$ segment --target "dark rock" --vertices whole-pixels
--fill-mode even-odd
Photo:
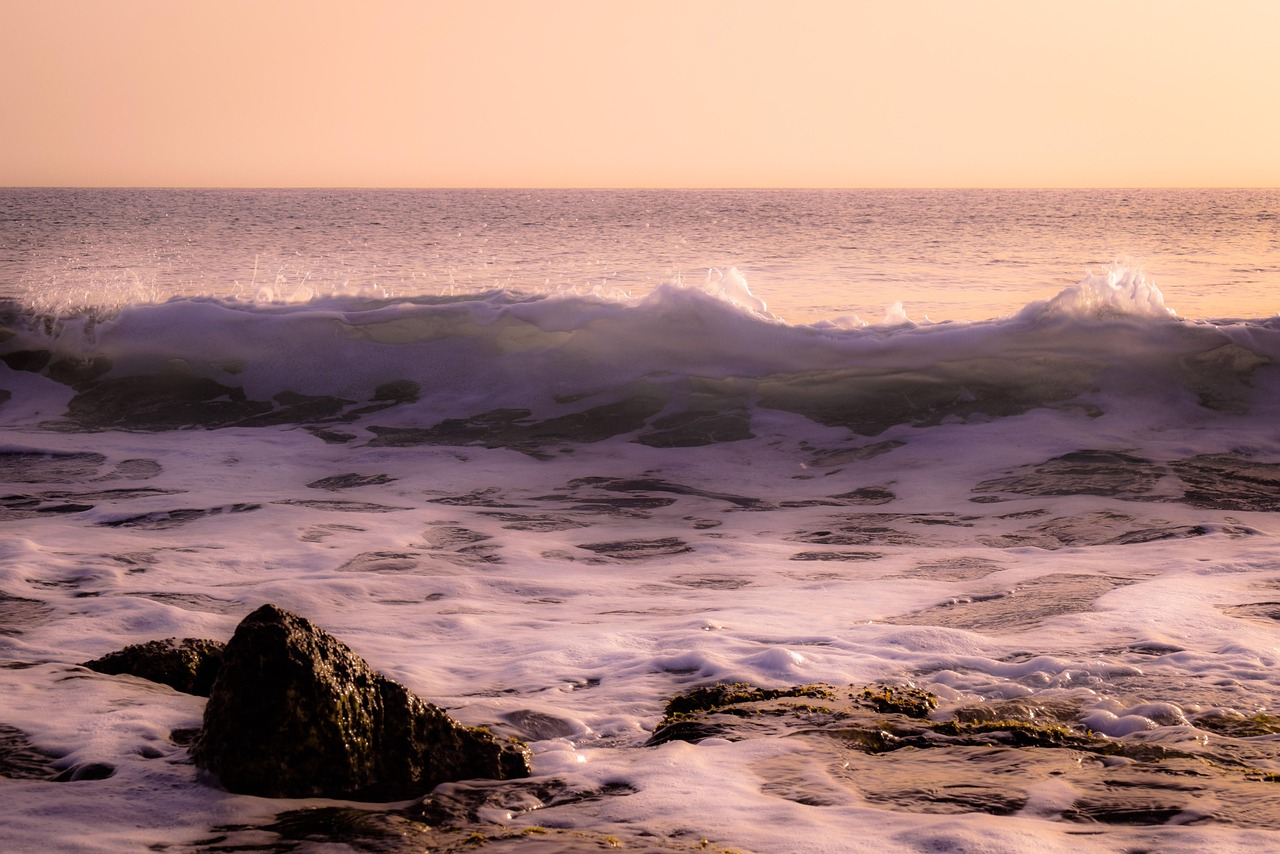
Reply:
[[[132,645],[85,663],[85,667],[102,673],[114,675],[125,674],[168,685],[178,691],[208,698],[221,663],[224,644],[211,640],[188,638],[180,640],[171,638]]]
[[[216,774],[230,791],[269,797],[327,797],[379,801],[407,799],[423,794],[442,782],[475,778],[506,779],[530,775],[528,749],[518,741],[501,742],[485,729],[461,726],[444,712],[377,673],[346,646],[305,619],[267,604],[244,619],[226,648],[222,668],[206,709],[203,729],[191,752],[197,765]]]
[[[938,697],[930,692],[911,686],[880,684],[864,687],[859,698],[869,703],[880,713],[895,713],[914,718],[927,718],[930,712],[938,707]]]
[[[671,698],[666,705],[663,718],[645,746],[655,746],[672,741],[698,742],[711,737],[732,737],[735,741],[746,734],[729,734],[738,728],[725,718],[741,718],[753,716],[764,706],[770,706],[769,716],[799,711],[795,708],[783,706],[777,702],[784,699],[811,699],[829,701],[836,696],[830,686],[821,683],[778,689],[765,689],[746,683],[721,683],[695,687]]]
[[[194,743],[200,732],[200,728],[179,728],[171,731],[168,739],[176,745],[188,747]]]

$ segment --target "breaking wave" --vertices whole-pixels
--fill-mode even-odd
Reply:
[[[192,298],[123,307],[106,317],[90,312],[43,317],[12,301],[2,307],[0,421],[63,424],[73,429],[253,426],[364,420],[375,411],[384,426],[419,427],[496,412],[508,421],[527,424],[567,418],[598,422],[620,407],[631,414],[616,419],[619,433],[761,410],[781,410],[871,436],[900,423],[924,426],[949,420],[1000,417],[1046,406],[1105,411],[1119,401],[1139,399],[1218,410],[1247,411],[1274,384],[1280,332],[1275,320],[1216,323],[1184,321],[1165,305],[1159,290],[1135,271],[1115,267],[1002,320],[914,324],[898,309],[881,323],[844,327],[828,324],[790,325],[771,315],[735,270],[696,286],[666,284],[640,299],[495,291],[461,296],[384,299],[330,296],[295,305]]]

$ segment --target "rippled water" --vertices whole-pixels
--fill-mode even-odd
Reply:
[[[340,291],[375,289],[397,297],[504,288],[525,291],[625,291],[640,295],[671,279],[700,282],[713,270],[738,269],[771,310],[793,323],[856,317],[874,323],[899,301],[913,320],[982,319],[1010,314],[1033,300],[1046,299],[1114,261],[1140,269],[1163,290],[1168,304],[1184,317],[1269,317],[1280,308],[1280,190],[863,191],[25,190],[0,190],[0,295],[22,295],[52,304],[117,303],[195,295],[295,300]]]

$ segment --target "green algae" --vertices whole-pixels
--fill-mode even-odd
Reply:
[[[1202,715],[1193,721],[1196,727],[1218,735],[1234,738],[1247,738],[1271,735],[1280,733],[1280,717],[1263,712],[1258,712],[1249,716],[1234,716],[1218,713]]]
[[[925,718],[938,707],[939,701],[937,696],[929,692],[914,687],[879,684],[863,688],[859,696],[873,705],[876,710],[882,713],[898,713],[914,718]]]
[[[765,781],[762,792],[809,806],[836,805],[852,798],[898,810],[936,814],[985,813],[1000,816],[1026,808],[1045,781],[1059,777],[1076,794],[1051,810],[1051,817],[1064,822],[1140,826],[1206,821],[1253,828],[1273,828],[1280,820],[1280,800],[1275,797],[1280,778],[1280,755],[1276,751],[1280,717],[1261,711],[1249,714],[1215,711],[1191,717],[1200,734],[1185,726],[1112,738],[1083,726],[1080,702],[1054,695],[941,709],[941,698],[909,683],[838,687],[805,685],[767,690],[744,682],[691,688],[672,698],[648,746],[675,740],[697,743],[706,739],[790,738],[803,745],[791,756],[764,760],[754,769]],[[826,773],[812,772],[816,761]]]
[[[721,683],[716,685],[696,687],[671,698],[666,705],[659,729],[678,723],[696,720],[707,714],[716,713],[735,715],[755,714],[759,710],[742,708],[744,704],[756,703],[784,698],[798,698],[803,697],[827,700],[835,700],[835,695],[831,686],[819,683],[780,689],[764,689],[745,683]]]
[[[1077,731],[1061,723],[1018,720],[999,720],[962,722],[954,719],[934,724],[931,728],[935,733],[962,738],[987,737],[994,742],[1018,747],[1070,748],[1095,753],[1110,754],[1120,752],[1120,745],[1087,731]]]
[[[490,732],[458,723],[441,710],[376,672],[344,644],[299,616],[266,604],[242,621],[224,652],[222,666],[204,714],[204,726],[190,750],[196,765],[214,773],[229,791],[266,797],[336,797],[352,800],[388,801],[418,797],[444,781],[475,778],[506,779],[530,775],[528,747],[517,741],[501,741]]]

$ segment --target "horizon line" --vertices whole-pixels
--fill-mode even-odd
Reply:
[[[1280,186],[1228,185],[1169,185],[1015,186],[942,185],[924,186],[638,186],[615,185],[567,186],[512,185],[508,186],[470,185],[269,185],[125,184],[113,185],[81,184],[11,184],[0,186],[1,190],[253,190],[440,191],[501,191],[505,192],[566,191],[591,191],[614,192],[618,191],[749,192],[790,192],[955,191],[1095,191],[1254,190],[1259,191],[1280,190]]]

